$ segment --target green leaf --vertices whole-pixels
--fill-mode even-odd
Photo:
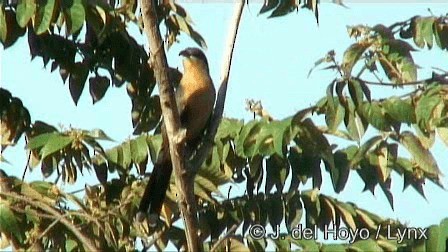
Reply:
[[[359,109],[361,115],[374,127],[382,131],[390,131],[391,127],[390,123],[385,116],[382,108],[378,102],[374,102],[370,103],[364,103]]]
[[[397,97],[391,97],[383,102],[382,101],[382,106],[384,109],[386,114],[387,114],[393,119],[399,122],[407,123],[408,124],[412,124],[416,122],[416,118],[413,105],[412,105],[410,100],[409,99],[405,100],[403,100]]]
[[[419,126],[421,130],[425,133],[434,130],[435,126],[436,125],[432,125],[432,121],[439,118],[441,116],[441,112],[444,105],[440,96],[436,94],[432,93],[425,93],[419,100],[417,104],[415,109],[416,119]]]
[[[82,27],[84,23],[85,19],[85,11],[82,0],[63,0],[62,3],[64,10],[67,22],[67,30],[68,34],[70,34],[77,33]]]
[[[255,145],[257,140],[257,136],[263,125],[264,125],[268,122],[265,120],[257,121],[259,120],[254,120],[244,125],[244,126],[235,142],[236,142],[236,152],[238,156],[245,157],[251,157],[255,155],[257,150]]]
[[[131,159],[132,159],[131,155],[131,150],[130,141],[127,141],[122,144],[122,163],[120,163],[121,166],[126,169],[131,163]]]
[[[329,132],[333,132],[332,133],[336,132],[339,126],[342,122],[344,120],[345,112],[345,108],[341,105],[339,101],[338,101],[335,109],[335,113],[326,113],[325,120],[329,130]]]
[[[6,41],[7,37],[8,23],[7,25],[5,10],[3,4],[3,0],[0,4],[0,39],[4,44]]]
[[[146,134],[144,134],[130,141],[130,149],[133,163],[140,163],[146,159],[148,155],[148,151],[147,138]]]
[[[273,243],[275,244],[276,250],[277,251],[291,251],[291,243],[289,237],[283,234],[280,239],[272,239]]]
[[[235,119],[223,118],[220,123],[219,127],[216,134],[215,139],[221,139],[226,138],[228,137],[233,139],[237,138],[238,135],[243,125],[243,121]]]
[[[291,239],[291,242],[301,248],[301,251],[314,252],[319,252],[319,246],[316,241],[317,240],[311,239]]]
[[[376,148],[377,145],[380,144],[383,139],[383,137],[381,136],[377,136],[373,137],[364,143],[358,150],[352,159],[350,160],[349,165],[349,166],[353,168],[357,165],[358,165],[360,161],[364,159],[367,152],[371,150],[372,148]]]
[[[321,211],[321,207],[319,199],[319,195],[318,190],[314,189],[312,190],[307,190],[302,192],[301,194],[301,198],[304,204],[306,211],[307,217],[310,217],[317,221]]]
[[[441,173],[434,158],[431,153],[425,148],[423,146],[417,137],[409,131],[405,131],[400,134],[399,140],[402,145],[409,151],[413,158],[420,167],[424,171],[430,175],[435,176],[439,176]]]
[[[34,137],[30,138],[30,139],[26,147],[27,149],[34,150],[44,146],[52,136],[57,136],[60,134],[57,132],[53,132],[49,133],[46,133],[40,134]]]
[[[55,0],[38,0],[37,13],[36,13],[34,25],[34,29],[37,35],[43,34],[44,33],[48,30],[52,20],[55,4]]]
[[[438,127],[437,130],[437,132],[440,138],[445,145],[448,146],[448,127]]]
[[[345,246],[341,244],[323,244],[320,250],[320,252],[345,252],[346,250]]]
[[[351,138],[356,141],[359,142],[360,140],[367,130],[368,124],[363,121],[356,111],[356,108],[352,100],[348,100],[345,110],[344,122]]]
[[[6,201],[2,202],[0,202],[0,231],[3,233],[10,234],[14,235],[22,244],[24,238],[23,236],[24,232],[21,229],[18,222],[17,218],[6,203]]]
[[[97,140],[103,140],[112,141],[114,140],[109,137],[103,130],[99,129],[93,129],[87,133],[87,135]]]
[[[180,16],[176,15],[174,17],[179,27],[180,31],[182,31],[192,38],[200,47],[206,49],[207,47],[206,43],[204,39],[198,32],[194,30],[190,24],[188,23],[186,19]]]
[[[416,16],[418,17],[413,18],[411,22],[411,26],[413,29],[413,35],[415,44],[422,49],[425,45],[425,41],[429,49],[431,49],[433,45],[433,26],[435,19],[434,17],[420,17]]]
[[[313,154],[318,155],[332,168],[335,167],[333,154],[332,149],[327,139],[323,133],[319,130],[309,117],[299,124],[300,130],[297,137],[300,143],[302,148],[306,149],[306,151],[310,151],[309,155]]]
[[[333,95],[333,91],[335,83],[335,81],[334,81],[328,85],[326,90],[327,102],[327,113],[334,113],[336,106],[336,102],[334,102],[338,99],[335,99]]]
[[[392,39],[393,40],[388,40],[383,44],[383,48],[382,53],[379,59],[380,63],[388,78],[393,82],[398,84],[403,83],[409,82],[413,82],[417,80],[417,67],[414,63],[414,61],[410,52],[415,50],[408,43],[402,40]]]
[[[35,13],[36,9],[36,5],[35,0],[21,0],[17,6],[17,10],[16,15],[17,22],[20,27],[25,28],[27,25],[29,21],[33,16]]]
[[[391,170],[389,166],[388,165],[389,155],[389,151],[388,146],[386,141],[382,141],[378,147],[376,153],[376,155],[370,155],[370,157],[374,157],[378,163],[377,168],[378,166],[379,179],[380,177],[381,182],[386,182],[390,175]]]
[[[247,239],[248,246],[251,252],[252,251],[265,251],[267,244],[266,240],[263,238],[259,239],[255,239],[250,236],[248,236]]]
[[[71,239],[67,239],[65,242],[65,251],[71,252],[72,251],[76,251],[80,250],[79,246],[77,242],[77,241]]]
[[[66,147],[68,145],[72,143],[74,139],[72,137],[54,134],[48,139],[48,141],[45,145],[40,152],[42,160],[43,159],[48,156],[54,153],[55,152],[59,151]]]
[[[350,251],[357,251],[362,252],[366,251],[373,252],[383,252],[383,250],[374,240],[370,239],[366,240],[361,240],[354,243],[349,247],[350,249]]]
[[[274,121],[264,124],[263,125],[257,135],[256,143],[254,147],[256,151],[256,154],[260,154],[265,156],[269,156],[275,153],[277,155],[282,157],[284,154],[284,147],[285,141],[284,143],[285,133],[289,130],[291,123],[291,117],[281,121]]]
[[[343,57],[342,66],[342,70],[343,70],[346,77],[352,76],[351,75],[351,74],[353,67],[358,61],[367,48],[370,47],[371,43],[369,42],[361,41],[351,45],[344,53]]]

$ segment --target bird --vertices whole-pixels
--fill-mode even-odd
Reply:
[[[184,140],[188,150],[194,149],[200,141],[206,126],[212,114],[215,101],[216,92],[209,71],[209,67],[207,59],[204,53],[200,48],[190,47],[181,51],[178,55],[183,57],[182,63],[184,72],[176,89],[175,96],[177,106],[180,118],[181,130],[185,131]],[[169,151],[168,139],[164,125],[162,121],[161,132],[163,141],[162,146],[150,177],[139,205],[137,216],[137,220],[142,221],[147,215],[149,220],[150,225],[154,225],[159,218],[161,210],[170,181],[172,170],[172,164]]]

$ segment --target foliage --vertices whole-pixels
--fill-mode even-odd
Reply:
[[[427,79],[418,79],[412,43],[421,49],[437,46],[448,51],[448,17],[416,17],[387,27],[383,25],[348,27],[349,35],[357,39],[343,54],[339,64],[333,51],[315,63],[340,74],[328,86],[325,96],[316,104],[282,120],[264,116],[248,122],[226,118],[222,120],[210,155],[199,170],[195,180],[195,193],[198,201],[200,235],[204,250],[223,250],[225,245],[234,250],[264,250],[270,241],[280,251],[296,248],[307,250],[337,251],[429,250],[445,250],[448,238],[448,219],[428,228],[429,240],[411,236],[400,243],[387,238],[396,237],[407,226],[391,219],[384,219],[351,203],[346,203],[321,193],[322,172],[328,172],[335,192],[339,193],[346,188],[350,174],[356,172],[365,184],[365,190],[372,192],[379,185],[393,209],[393,196],[390,190],[392,171],[402,176],[405,189],[410,185],[424,197],[423,185],[428,180],[441,187],[441,172],[430,150],[437,136],[448,145],[448,122],[446,118],[448,107],[447,73],[435,73]],[[59,189],[58,183],[39,181],[27,183],[1,173],[0,231],[2,235],[2,246],[38,250],[51,248],[72,251],[85,250],[84,237],[94,240],[95,246],[104,250],[124,251],[133,250],[140,239],[146,247],[166,248],[169,241],[178,249],[185,248],[185,233],[177,224],[180,218],[176,202],[176,189],[172,181],[162,212],[162,219],[156,228],[133,221],[146,181],[138,176],[146,174],[148,162],[155,163],[162,140],[156,129],[161,115],[158,95],[153,94],[155,81],[146,50],[129,34],[126,24],[131,23],[141,28],[138,3],[134,1],[22,1],[0,1],[0,39],[6,49],[27,32],[31,56],[42,58],[44,66],[51,62],[51,71],[58,69],[63,81],[69,80],[69,87],[73,102],[77,102],[89,77],[89,90],[94,103],[102,99],[110,86],[120,87],[124,82],[132,104],[131,118],[136,136],[108,150],[103,149],[101,141],[111,140],[102,130],[60,129],[37,120],[32,123],[28,112],[19,99],[0,88],[2,148],[14,145],[22,134],[26,133],[30,169],[39,166],[45,178],[56,172],[63,182],[74,183],[85,170],[94,170],[100,184],[86,187],[83,199]],[[166,28],[165,42],[172,46],[181,30],[202,46],[206,46],[204,40],[192,27],[192,19],[181,6],[170,1],[162,1],[159,6],[160,21]],[[309,228],[315,227],[322,231],[331,226],[341,229],[366,230],[370,236],[345,244],[322,244],[314,240],[298,239],[284,233],[302,223]],[[259,14],[271,11],[270,17],[286,15],[299,6],[293,1],[266,1]],[[412,92],[385,98],[373,97],[370,91],[373,85],[389,88],[417,86]],[[282,240],[266,236],[256,239],[251,232],[259,224],[262,228],[283,226]],[[220,189],[231,182],[245,185],[247,194],[229,198],[222,195]],[[367,73],[377,76],[383,72],[389,82],[366,80]],[[317,1],[305,1],[302,7],[311,9],[317,15]],[[330,134],[346,144],[339,146],[329,141]],[[307,181],[312,181],[313,190],[300,190]],[[71,225],[80,230],[85,237],[70,231]],[[376,129],[373,135],[366,134],[368,127]],[[325,125],[318,125],[318,118],[324,118]],[[111,173],[117,173],[117,178],[109,179]],[[179,74],[172,68],[173,79]]]

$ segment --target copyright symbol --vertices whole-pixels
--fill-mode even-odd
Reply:
[[[255,224],[250,227],[249,234],[252,238],[257,240],[263,238],[264,238],[265,234],[265,230],[263,226],[259,224]]]

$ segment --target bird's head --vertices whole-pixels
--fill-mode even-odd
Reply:
[[[201,49],[193,47],[190,47],[183,50],[179,53],[179,56],[183,56],[184,57],[183,61],[184,69],[189,69],[190,67],[199,68],[205,68],[208,73],[209,68],[207,59],[205,55]]]

